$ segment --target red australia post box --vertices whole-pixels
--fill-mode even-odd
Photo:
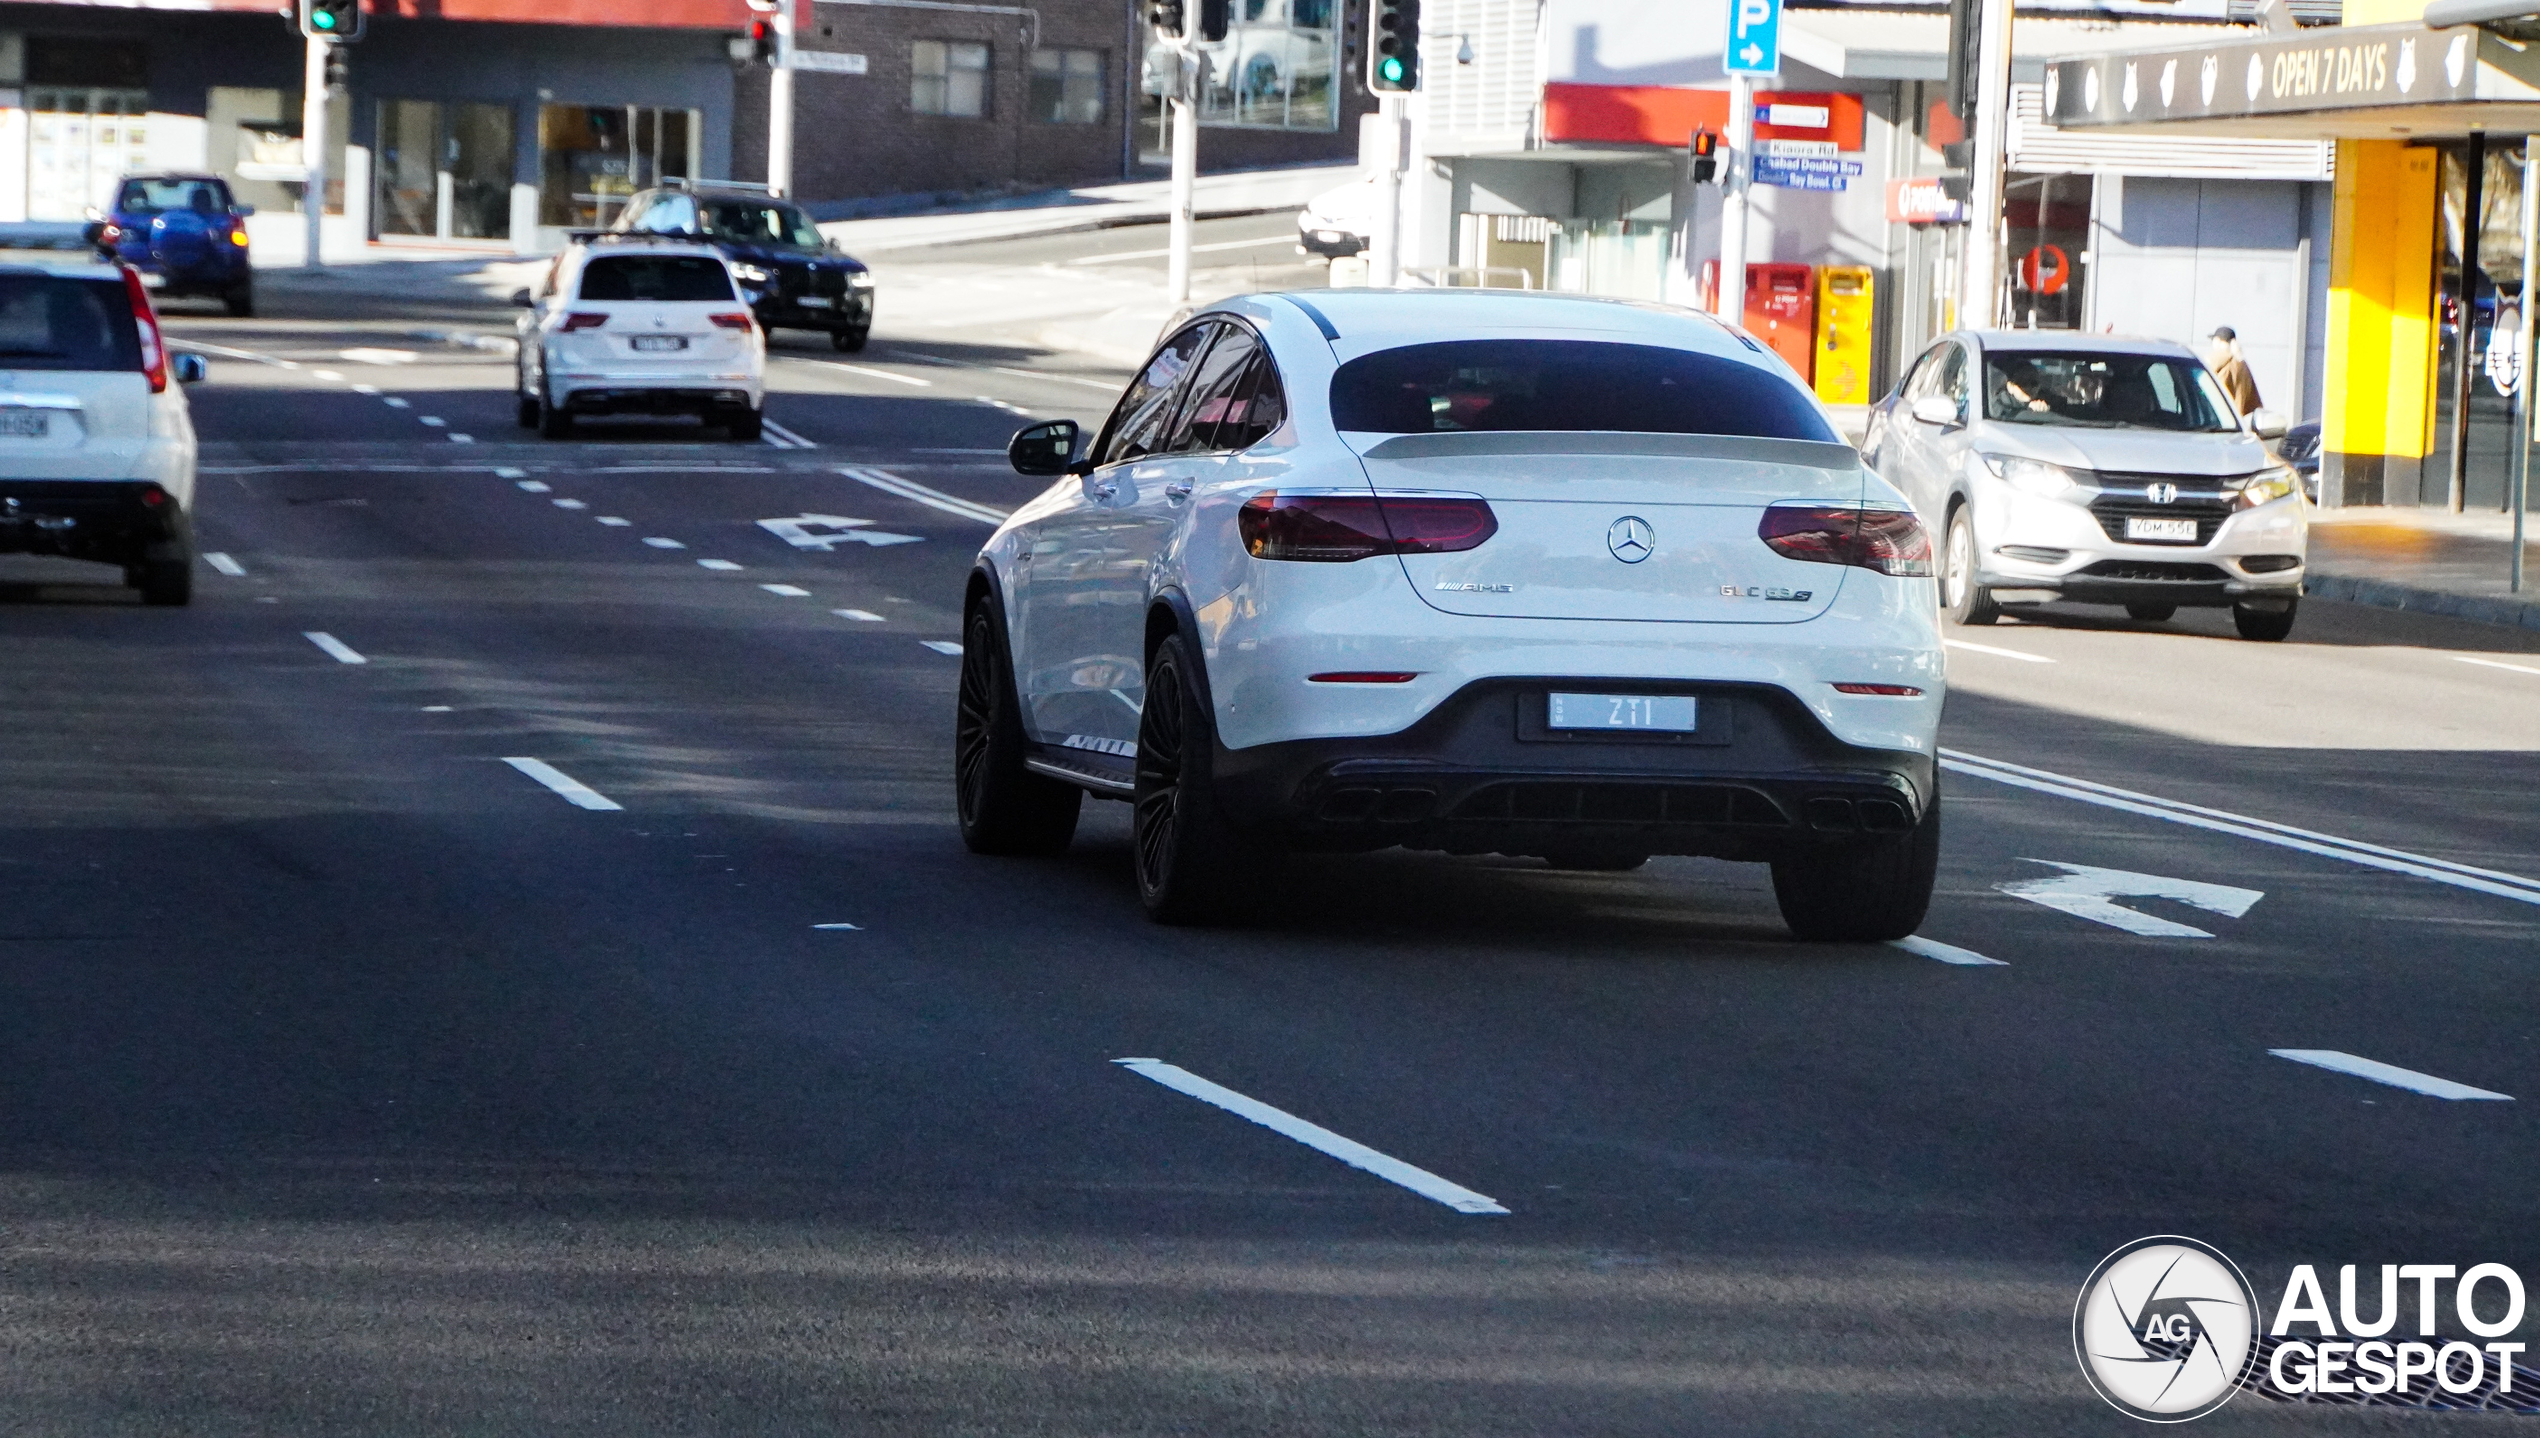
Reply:
[[[1816,297],[1813,268],[1804,264],[1769,263],[1749,265],[1746,272],[1745,327],[1789,362],[1804,382],[1813,382]]]

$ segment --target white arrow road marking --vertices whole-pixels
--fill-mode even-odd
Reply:
[[[756,521],[759,526],[796,548],[832,552],[839,543],[853,542],[879,547],[922,541],[922,537],[878,531],[870,528],[873,520],[821,514],[802,514],[789,518],[769,518]]]
[[[351,665],[360,665],[369,663],[367,658],[329,633],[317,631],[304,632],[304,638],[340,663]]]
[[[1249,1120],[1360,1169],[1461,1212],[1476,1215],[1504,1215],[1510,1212],[1495,1200],[1165,1062],[1152,1058],[1121,1058],[1113,1062],[1162,1085]]]
[[[1965,966],[2007,966],[2006,962],[1965,949],[1917,936],[1889,941],[1890,946],[1911,954],[1947,964]]]
[[[2264,896],[2262,891],[2100,867],[2033,859],[2021,860],[2066,870],[2064,875],[1996,884],[1999,891],[2077,916],[2146,937],[2213,938],[2207,931],[2135,911],[2112,902],[2115,897],[2147,897],[2173,900],[2228,917],[2241,917]]]
[[[2270,1049],[2271,1055],[2448,1100],[2477,1100],[2512,1101],[2512,1096],[2337,1051],[2297,1049]]]
[[[621,811],[622,806],[535,757],[507,757],[502,761],[580,808],[597,811]]]

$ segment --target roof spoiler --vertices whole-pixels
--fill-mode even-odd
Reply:
[[[659,183],[662,188],[692,191],[704,188],[742,190],[765,194],[773,198],[777,192],[770,184],[721,179],[702,180],[681,176],[663,177]]]

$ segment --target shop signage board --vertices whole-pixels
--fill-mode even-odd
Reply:
[[[1968,215],[1965,203],[1951,198],[1946,194],[1939,177],[1889,179],[1886,185],[1886,216],[1889,222],[1915,224],[1964,223]]]
[[[2481,48],[2478,32],[2470,28],[2443,30],[2405,25],[2318,28],[2294,37],[2236,41],[2055,62],[2045,72],[2044,107],[2048,121],[2059,128],[2214,119],[2455,102],[2477,98]]]

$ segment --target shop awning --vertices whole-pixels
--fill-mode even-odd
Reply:
[[[2069,130],[2132,128],[2159,133],[2302,139],[2422,139],[2464,135],[2474,130],[2505,136],[2540,132],[2540,50],[2520,49],[2472,27],[2435,30],[2415,23],[2357,27],[2323,27],[2292,34],[2060,59],[2046,70],[2045,112],[2050,124]]]

